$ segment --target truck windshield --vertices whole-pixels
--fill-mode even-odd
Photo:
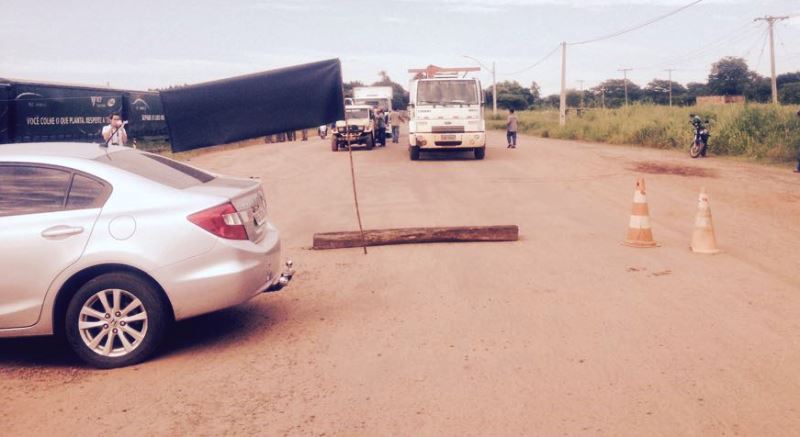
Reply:
[[[417,104],[435,104],[439,105],[458,104],[478,104],[478,95],[476,86],[474,81],[468,80],[450,80],[446,81],[419,81],[417,89]]]
[[[357,109],[346,109],[346,119],[369,119],[369,110],[365,108],[359,108]]]
[[[389,109],[388,100],[384,99],[373,99],[357,98],[354,103],[361,105],[366,105],[371,106],[375,108]]]

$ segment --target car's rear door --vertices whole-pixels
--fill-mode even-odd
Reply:
[[[84,174],[60,167],[20,163],[0,163],[0,329],[28,327],[38,321],[46,293],[53,279],[61,272],[79,259],[87,243],[102,206],[110,193],[111,187],[105,182]]]

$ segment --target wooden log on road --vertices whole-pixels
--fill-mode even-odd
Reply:
[[[517,225],[502,225],[500,226],[431,227],[372,230],[365,230],[362,242],[362,235],[359,231],[349,232],[314,233],[313,244],[313,249],[330,249],[360,247],[365,244],[369,246],[421,243],[499,241],[518,241],[519,231]]]

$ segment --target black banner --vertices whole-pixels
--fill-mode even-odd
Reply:
[[[338,59],[329,60],[163,91],[161,95],[170,136],[172,151],[177,152],[268,135],[286,131],[317,126],[344,119],[341,66]]]
[[[0,83],[0,144],[9,142],[10,136],[9,128],[10,124],[10,110],[11,88],[9,84],[4,84]]]
[[[125,92],[123,96],[124,100],[124,106],[123,119],[130,123],[126,126],[126,132],[130,138],[136,138],[158,136],[167,136],[168,132],[161,99],[158,93],[154,92]]]
[[[108,123],[108,116],[113,112],[120,112],[122,108],[122,93],[118,91],[93,88],[67,87],[45,84],[23,83],[13,83],[14,103],[14,142],[47,141],[100,141],[102,127]]]

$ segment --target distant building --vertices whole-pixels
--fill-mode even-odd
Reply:
[[[698,96],[696,99],[696,106],[716,105],[737,104],[744,104],[746,101],[745,96],[740,95],[726,96]]]

